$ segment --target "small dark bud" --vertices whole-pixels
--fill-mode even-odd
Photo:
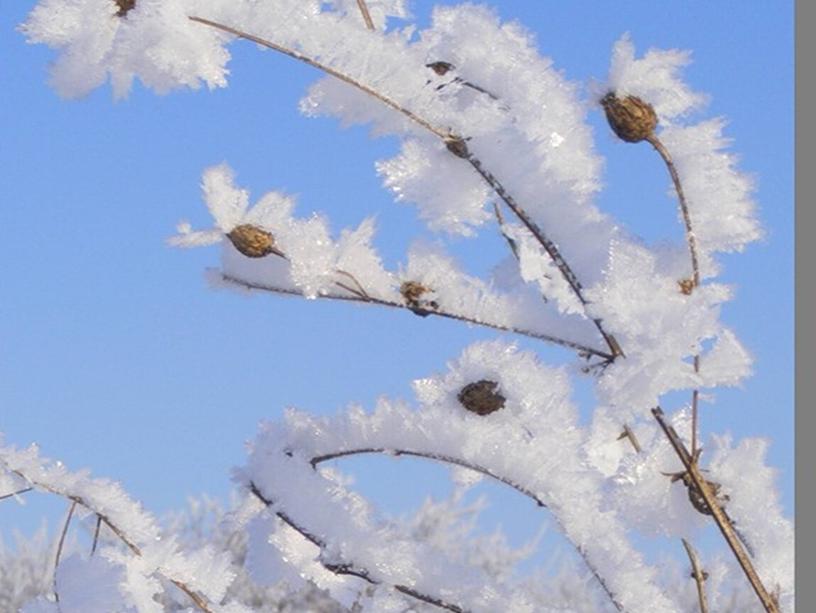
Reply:
[[[681,293],[685,295],[691,295],[695,286],[693,279],[681,279],[678,283]]]
[[[243,224],[236,227],[227,234],[227,237],[232,243],[238,251],[247,257],[254,258],[261,258],[271,254],[278,255],[284,257],[282,252],[275,247],[273,234],[249,224]]]
[[[136,0],[114,0],[119,8],[116,14],[119,17],[124,17],[129,11],[135,7]]]
[[[401,283],[400,292],[405,300],[407,306],[416,314],[420,316],[425,317],[430,314],[433,310],[437,310],[439,305],[436,301],[423,299],[423,295],[433,292],[433,290],[415,281],[408,281]]]
[[[609,92],[601,100],[601,104],[604,109],[609,125],[618,137],[626,142],[635,143],[646,139],[652,135],[658,123],[658,119],[653,107],[636,96],[627,96],[621,99],[613,92]]]
[[[425,65],[430,68],[439,76],[443,76],[455,68],[451,63],[443,61],[437,61]]]
[[[445,145],[450,152],[460,158],[464,159],[468,159],[470,155],[466,142],[460,137],[450,136],[445,139]]]
[[[459,401],[465,409],[473,413],[483,416],[488,415],[504,407],[506,400],[504,396],[497,392],[498,385],[496,382],[487,380],[479,380],[479,381],[467,384],[459,393],[457,397]]]

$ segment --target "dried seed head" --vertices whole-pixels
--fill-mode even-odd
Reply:
[[[479,380],[479,381],[468,384],[462,388],[457,397],[459,401],[465,409],[473,413],[483,416],[488,415],[504,407],[506,398],[497,391],[498,383],[488,380]]]
[[[425,65],[430,68],[439,76],[443,76],[455,68],[451,63],[443,61],[436,61]]]
[[[119,17],[124,17],[129,11],[135,7],[136,0],[114,0],[119,8],[116,14]]]
[[[424,317],[428,315],[430,311],[438,309],[438,304],[434,301],[421,298],[425,294],[435,291],[415,281],[404,281],[400,288],[400,292],[405,300],[407,306],[416,314]]]
[[[657,116],[652,106],[636,96],[627,96],[621,99],[613,92],[609,92],[601,99],[601,104],[604,109],[609,125],[619,138],[627,142],[637,143],[651,136],[658,123]]]
[[[701,492],[697,489],[688,473],[684,473],[682,477],[683,482],[686,486],[688,491],[688,498],[694,508],[700,513],[706,515],[714,515],[706,502]],[[721,485],[715,482],[704,480],[707,485],[718,502],[722,505],[729,500],[728,495],[720,495]]]
[[[683,279],[677,282],[680,287],[681,294],[687,295],[691,295],[695,286],[693,279]]]
[[[464,139],[460,137],[451,135],[446,138],[444,142],[448,151],[460,158],[467,159],[470,155],[467,145]]]
[[[283,256],[282,252],[275,247],[273,234],[249,224],[243,224],[236,227],[226,235],[238,251],[244,255],[251,258],[261,258],[271,254]]]

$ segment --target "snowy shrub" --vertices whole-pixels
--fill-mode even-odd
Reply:
[[[227,86],[228,46],[246,38],[326,73],[304,96],[300,109],[308,116],[328,115],[400,139],[399,153],[375,169],[396,199],[414,204],[430,231],[472,238],[498,231],[508,254],[484,278],[465,271],[441,248],[418,245],[392,270],[374,248],[375,219],[335,233],[324,216],[298,214],[296,198],[281,191],[252,195],[226,162],[203,170],[202,193],[214,227],[199,230],[182,221],[169,243],[180,248],[220,244],[221,267],[207,272],[214,284],[234,289],[383,306],[490,328],[566,348],[576,355],[572,364],[547,365],[535,353],[503,340],[475,343],[451,360],[445,370],[414,382],[414,400],[382,398],[369,410],[356,406],[330,418],[289,409],[282,420],[263,424],[234,479],[240,493],[230,512],[200,501],[186,514],[161,523],[113,482],[68,470],[30,448],[0,447],[0,495],[37,490],[66,498],[72,516],[83,518],[92,546],[51,547],[47,563],[22,547],[13,570],[0,547],[0,603],[29,612],[192,611],[620,611],[637,612],[793,610],[793,527],[778,505],[771,469],[764,464],[765,441],[711,436],[713,451],[701,457],[700,393],[738,384],[751,373],[751,356],[719,316],[734,291],[718,279],[721,253],[738,251],[761,237],[750,179],[739,170],[719,117],[694,121],[706,99],[681,80],[686,52],[653,50],[641,56],[626,34],[614,46],[607,80],[590,99],[537,51],[532,35],[517,23],[503,23],[489,8],[468,4],[436,8],[426,29],[392,27],[388,19],[409,17],[403,0],[40,0],[21,29],[30,40],[59,50],[50,78],[61,96],[79,97],[109,80],[117,97],[126,96],[136,78],[152,90]],[[589,108],[602,112],[620,140],[650,148],[666,163],[685,240],[672,247],[647,245],[597,206],[602,163],[586,116]],[[350,486],[331,460],[370,454],[429,459],[452,467],[462,482],[451,500],[426,503],[414,517],[387,518]],[[513,489],[546,511],[574,554],[523,578],[512,571],[535,547],[510,548],[500,535],[481,536],[473,530],[480,507],[466,501],[463,494],[477,476]],[[685,544],[692,576],[677,559],[659,561],[639,549],[638,534],[661,535]],[[576,378],[592,381],[597,404],[587,424],[571,397]],[[696,534],[715,523],[728,543],[716,554],[699,555],[692,544]]]

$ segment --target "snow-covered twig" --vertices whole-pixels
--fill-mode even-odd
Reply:
[[[369,30],[374,30],[375,27],[366,3],[365,0],[357,0],[357,3],[366,25]]]
[[[682,543],[687,553],[692,569],[691,575],[695,582],[698,594],[700,613],[708,613],[709,611],[705,590],[705,583],[707,576],[705,572],[700,565],[699,558],[697,553],[687,539],[683,538]]]
[[[721,505],[709,484],[702,476],[698,466],[673,427],[665,419],[664,413],[660,407],[652,408],[652,413],[671,444],[675,452],[680,459],[691,481],[692,485],[703,499],[716,523],[767,613],[779,613],[779,608],[777,602],[767,590],[753,565],[747,552],[728,515]]]
[[[525,329],[477,319],[460,314],[437,309],[429,309],[421,311],[421,315],[431,315],[454,320],[520,335],[573,349],[583,354],[595,356],[605,360],[612,360],[612,355],[606,352],[575,341]],[[316,298],[371,304],[414,311],[408,304],[364,295],[346,288],[352,295],[328,292],[321,293]],[[247,281],[226,273],[220,272],[218,277],[225,282],[249,290],[261,291],[294,296],[303,296],[302,292],[293,288],[288,288]]]

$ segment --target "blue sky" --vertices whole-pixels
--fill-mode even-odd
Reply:
[[[425,233],[412,207],[394,203],[373,171],[373,162],[395,152],[396,141],[371,139],[364,128],[340,129],[333,119],[305,119],[297,113],[297,102],[316,72],[245,43],[232,45],[231,87],[215,92],[178,92],[161,98],[138,87],[127,100],[114,102],[107,86],[80,101],[63,102],[46,84],[51,50],[27,44],[15,30],[34,2],[0,2],[0,82],[3,86],[0,120],[0,250],[0,429],[13,444],[39,443],[46,455],[119,481],[149,509],[159,513],[182,506],[188,494],[224,495],[230,490],[229,468],[243,462],[245,441],[253,436],[259,420],[276,418],[287,405],[327,414],[356,401],[369,408],[380,394],[410,397],[410,381],[440,370],[469,343],[496,335],[449,322],[364,307],[261,296],[249,298],[208,288],[202,270],[219,262],[217,249],[174,251],[163,243],[182,217],[201,227],[209,223],[199,192],[200,172],[207,166],[227,160],[237,171],[238,181],[258,195],[271,188],[299,195],[299,212],[326,211],[338,230],[376,211],[381,232],[376,242],[390,264],[399,261],[408,244]],[[724,281],[736,285],[736,299],[724,308],[724,318],[755,356],[755,375],[739,389],[720,391],[703,413],[703,431],[768,437],[786,511],[793,511],[793,8],[792,2],[560,2],[494,1],[502,18],[519,20],[537,34],[539,46],[571,80],[605,79],[612,43],[628,30],[639,52],[655,47],[693,49],[694,62],[685,72],[690,85],[712,96],[705,116],[726,115],[742,168],[757,178],[757,196],[768,238],[725,260]],[[600,205],[649,241],[682,240],[664,170],[651,150],[615,142],[600,113],[593,113],[597,147],[607,158]],[[447,491],[432,469],[400,462],[394,474],[388,460],[354,461],[362,489],[394,511]],[[53,523],[62,506],[33,497],[26,509],[0,505],[0,525],[31,531],[45,514]],[[530,534],[534,515],[519,502],[491,510],[487,518]],[[452,250],[478,267],[503,246],[486,235],[487,249],[472,241],[454,240]],[[566,352],[525,344],[556,363],[569,358]],[[412,1],[419,24],[427,21],[432,1]]]

